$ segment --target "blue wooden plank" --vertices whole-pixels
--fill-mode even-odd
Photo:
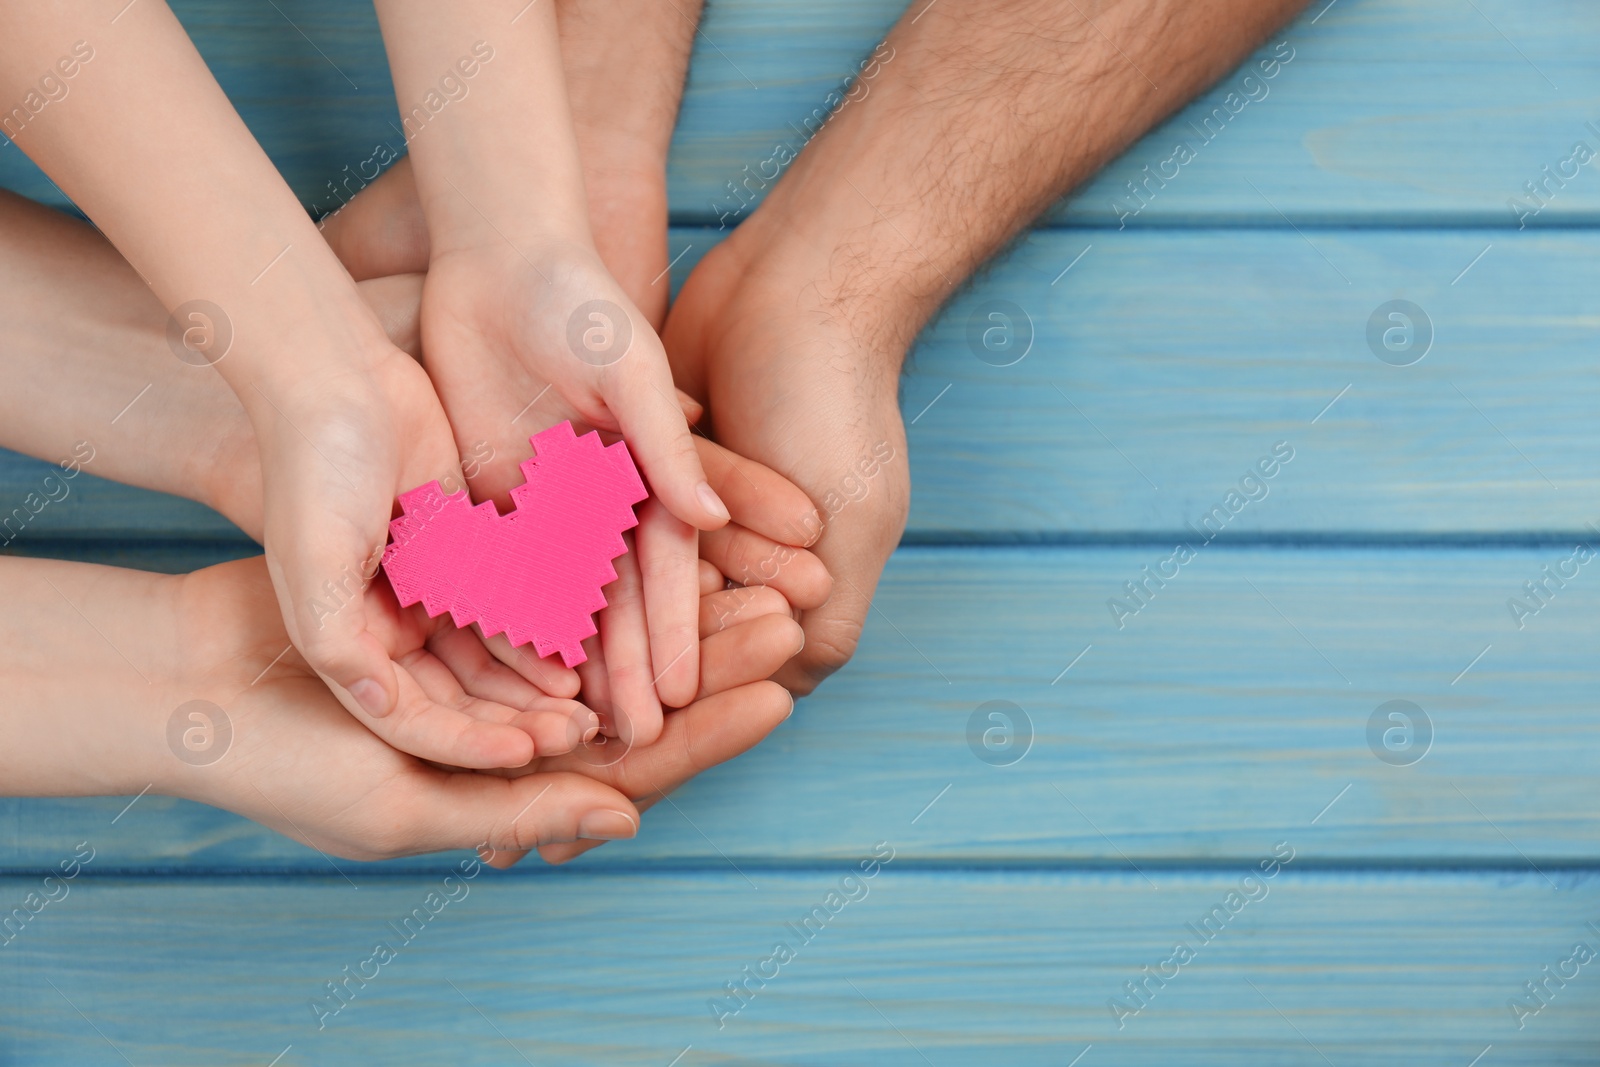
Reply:
[[[110,542],[161,540],[244,540],[246,535],[211,509],[172,495],[134,488],[84,472],[69,481],[61,481],[56,464],[0,450],[0,523],[11,522],[0,530],[0,542],[6,549],[48,554],[49,546],[63,538],[85,537]]]
[[[1279,441],[1295,449],[1295,457],[1229,525],[1229,537],[1485,538],[1579,534],[1600,516],[1600,441],[1589,413],[1600,409],[1600,386],[1592,372],[1592,323],[1600,313],[1600,239],[1585,231],[1510,235],[1481,231],[1407,231],[1034,233],[955,300],[919,341],[902,386],[914,486],[910,540],[1089,539],[1175,534],[1219,504]],[[19,543],[67,535],[215,537],[231,528],[213,515],[83,478],[69,498],[32,518]],[[1366,332],[1375,312],[1394,298],[1417,303],[1430,322],[1431,348],[1418,363],[1398,367],[1375,356]],[[1013,366],[991,366],[973,346],[997,300],[1010,301],[1032,335],[1032,350]],[[45,468],[0,457],[0,517],[37,489]],[[679,274],[712,244],[714,231],[677,230],[675,248],[690,248]]]
[[[1506,201],[1569,156],[1575,140],[1600,141],[1585,123],[1600,120],[1600,75],[1587,50],[1600,28],[1600,11],[1581,0],[1552,0],[1533,9],[1514,0],[1344,0],[1333,7],[1317,2],[1262,53],[1286,39],[1295,56],[1271,82],[1243,84],[1243,69],[1139,143],[1055,216],[1059,222],[1115,227],[1128,207],[1126,181],[1144,181],[1144,166],[1180,176],[1149,187],[1148,204],[1128,221],[1132,226],[1235,222],[1282,227],[1282,213],[1297,222],[1395,222],[1516,227]],[[288,0],[244,7],[221,0],[176,0],[173,5],[235,104],[305,204],[327,210],[349,195],[338,187],[404,145],[373,11],[363,0]],[[797,148],[806,141],[807,122],[905,8],[898,0],[826,0],[804,3],[734,1],[709,4],[671,157],[670,200],[679,222],[710,223],[735,206],[726,186],[760,170],[779,142]],[[1552,193],[1533,225],[1600,222],[1600,181],[1584,171]],[[0,184],[53,204],[65,200],[14,146],[0,140]],[[1259,99],[1213,124],[1209,142],[1193,132],[1231,93]],[[1197,158],[1181,167],[1161,167],[1182,136],[1197,146]]]
[[[815,870],[738,875],[560,876],[530,884],[486,874],[446,884],[447,867],[409,879],[222,882],[72,880],[1,950],[0,993],[10,1009],[0,1021],[0,1055],[7,1063],[320,1064],[810,1064],[1053,1064],[1112,1065],[1465,1065],[1492,1043],[1494,1064],[1591,1064],[1600,991],[1588,964],[1549,984],[1548,1002],[1519,1029],[1507,1003],[1557,967],[1582,943],[1599,948],[1600,887],[1594,881],[1502,875],[1324,875],[1283,868],[1263,880],[1256,864],[1297,847],[1300,836],[1261,842],[1246,866],[1194,875],[1080,875],[909,870],[898,857],[868,880],[842,881],[875,846],[865,839],[848,861]],[[1149,972],[1165,971],[1136,1015],[1115,1018],[1107,1005]],[[709,1005],[749,969],[749,997],[719,1028]],[[20,901],[38,882],[3,880],[0,901]],[[349,980],[347,1002],[326,991],[347,969],[368,978]],[[1195,952],[1187,964],[1163,966],[1181,940]],[[878,839],[893,849],[899,827],[886,821]],[[794,958],[772,964],[776,943],[787,942]],[[381,941],[394,957],[368,963]],[[795,931],[812,914],[809,939]]]
[[[352,878],[196,878],[221,870],[313,871],[326,861],[239,819],[164,799],[6,803],[0,905],[19,906],[80,840],[98,849],[88,874],[0,943],[0,1060],[7,1062],[598,1062],[969,1063],[1219,1063],[1593,1062],[1595,994],[1580,976],[1527,992],[1581,942],[1600,948],[1593,869],[1596,735],[1588,695],[1595,603],[1580,573],[1529,601],[1522,585],[1568,557],[1594,491],[1586,326],[1594,320],[1594,244],[1585,234],[1517,235],[1505,199],[1591,134],[1600,79],[1584,49],[1600,22],[1592,5],[1321,0],[1290,30],[1295,60],[1128,223],[1134,229],[1231,223],[1279,232],[1119,233],[1112,197],[1240,82],[1237,74],[1116,163],[1037,234],[928,331],[903,389],[917,489],[913,541],[1087,540],[1073,548],[903,550],[892,563],[859,659],[754,755],[702,778],[649,820],[643,841],[610,846],[570,871],[479,880],[318,1030],[312,999],[444,882],[445,859],[345,868]],[[194,0],[179,8],[251,123],[307,203],[330,206],[328,185],[398,136],[370,9],[290,0],[250,11]],[[712,5],[673,157],[673,217],[705,222],[722,187],[801,122],[893,18],[897,4]],[[250,550],[208,512],[85,479],[18,547],[175,569]],[[708,1008],[881,839],[897,860],[720,1029]],[[1293,866],[1145,1004],[1124,994],[1280,840],[1297,849]],[[1114,618],[1108,602],[1168,556],[1186,521],[1198,523],[1280,439],[1296,454],[1197,557]],[[1437,345],[1421,364],[1394,368],[1365,347],[1368,316],[1395,297],[1426,307]],[[985,365],[967,343],[968,324],[1002,297],[1032,318],[1037,348],[1014,367]],[[1433,744],[1417,764],[1382,744],[1391,700],[1413,701],[1430,717]],[[1600,222],[1600,187],[1587,173],[1561,188],[1534,226]],[[990,701],[1008,701],[1030,744],[983,748]],[[40,470],[0,458],[0,505],[29,491]],[[1315,227],[1369,223],[1481,229],[1360,235]],[[0,146],[0,180],[52,196]],[[106,875],[154,866],[186,877],[132,882]],[[1438,547],[1470,538],[1505,542],[1495,549]],[[1118,1028],[1111,999],[1140,1008]]]
[[[698,780],[647,816],[640,840],[607,846],[582,862],[594,866],[772,864],[839,860],[892,817],[906,858],[948,864],[1170,864],[1232,862],[1320,817],[1302,843],[1308,863],[1403,866],[1415,864],[1593,866],[1600,834],[1592,815],[1599,801],[1600,723],[1593,714],[1591,657],[1600,611],[1600,584],[1583,568],[1518,628],[1507,602],[1569,555],[1572,549],[1238,549],[1205,545],[1118,628],[1107,601],[1135,604],[1123,587],[1172,554],[1171,543],[1097,548],[903,549],[891,561],[856,661],[807,700],[764,746]],[[105,869],[324,871],[323,857],[240,819],[193,804],[146,797],[114,822],[127,800],[5,802],[4,868],[45,868],[65,843],[94,837]],[[1418,705],[1414,749],[1391,720],[1383,709],[1397,699]],[[387,864],[390,869],[429,869],[432,859]]]
[[[1600,438],[1592,432],[1588,324],[1600,309],[1595,283],[1600,244],[1587,232],[1500,234],[1488,231],[1317,231],[1304,233],[1221,230],[1177,233],[1036,233],[944,312],[919,343],[902,390],[915,488],[911,529],[922,538],[989,537],[1002,530],[1050,536],[1181,530],[1219,504],[1257,462],[1282,441],[1295,455],[1230,528],[1232,535],[1492,535],[1581,530],[1593,520]],[[1031,323],[1033,350],[1012,366],[991,366],[971,337],[988,325],[999,300],[1009,301],[1020,328]],[[1394,301],[1410,302],[1414,331],[1390,317]]]

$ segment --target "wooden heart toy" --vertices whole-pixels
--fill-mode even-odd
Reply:
[[[569,668],[587,660],[580,642],[597,632],[592,614],[607,605],[601,588],[617,577],[612,561],[627,551],[622,533],[638,524],[633,508],[649,496],[624,442],[605,446],[595,431],[577,437],[565,421],[530,438],[536,454],[521,464],[525,483],[512,490],[513,510],[502,517],[491,501],[472,506],[465,490],[448,495],[437,480],[399,496],[404,514],[390,523],[391,539],[381,562],[402,607],[422,602],[430,618],[449,612],[456,627],[478,624],[486,637],[504,632],[513,645],[533,644],[540,658],[558,651]]]

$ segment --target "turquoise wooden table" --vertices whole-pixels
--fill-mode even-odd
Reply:
[[[1571,1064],[1600,1062],[1600,667],[1600,572],[1569,561],[1600,524],[1600,176],[1592,164],[1555,180],[1579,141],[1600,150],[1600,9],[1582,0],[1319,0],[1266,48],[1293,51],[1265,96],[1217,113],[1237,74],[1127,152],[959,296],[918,342],[903,385],[915,491],[909,531],[888,568],[858,657],[753,754],[706,775],[649,815],[639,840],[609,846],[566,868],[480,874],[458,900],[408,923],[460,856],[368,865],[332,861],[232,815],[157,797],[4,804],[0,912],[87,841],[95,858],[0,954],[0,1061],[22,1064],[1053,1064]],[[712,3],[695,57],[670,177],[678,278],[717,239],[726,183],[769,156],[897,17],[895,0]],[[399,139],[376,24],[363,3],[189,1],[176,6],[234,100],[307,205],[331,207],[328,183]],[[94,482],[36,518],[17,550],[176,570],[254,551],[214,514],[168,499]],[[968,345],[968,325],[998,299],[1020,307],[1034,338],[1022,361],[994,367]],[[1177,177],[1139,203],[1126,188],[1212,116],[1211,137]],[[0,148],[0,180],[46,202],[60,197],[11,147]],[[22,499],[42,468],[5,455],[0,500]],[[346,981],[382,940],[395,950],[370,982]]]

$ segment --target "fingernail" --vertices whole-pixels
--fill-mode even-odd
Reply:
[[[581,838],[597,840],[613,840],[633,838],[637,831],[637,826],[632,817],[623,812],[609,809],[596,809],[586,814],[581,818],[578,829],[578,834]]]
[[[349,687],[349,691],[368,714],[374,717],[382,717],[389,711],[387,695],[383,689],[374,679],[360,679]]]
[[[796,702],[793,693],[789,692],[791,703],[790,708],[786,714],[783,721],[787,721],[794,713]]]
[[[582,738],[583,743],[587,743],[593,740],[597,736],[600,731],[600,720],[598,715],[590,710],[588,717],[588,723]]]
[[[720,519],[727,520],[731,517],[726,506],[708,482],[701,481],[696,489],[696,494],[703,507],[709,512]]]

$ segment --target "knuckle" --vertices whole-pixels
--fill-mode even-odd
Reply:
[[[802,666],[818,683],[848,663],[858,649],[862,624],[851,620],[841,620],[824,627],[820,633],[809,634],[801,658]]]
[[[797,698],[808,696],[815,691],[821,680],[808,673],[803,673],[788,684],[793,696]]]
[[[463,691],[461,703],[469,702],[474,694],[490,691],[497,674],[496,667],[502,665],[491,657],[485,657],[466,663],[456,664],[452,669]]]
[[[488,839],[497,851],[522,852],[540,843],[536,840],[530,840],[531,836],[524,831],[521,817],[509,816],[502,821],[498,821],[489,834]]]
[[[687,582],[692,575],[697,581],[696,564],[692,557],[686,557],[673,553],[652,552],[640,553],[639,562],[640,574],[645,583],[649,584],[665,579],[684,577]]]
[[[345,656],[346,645],[343,636],[325,628],[321,629],[313,627],[302,627],[300,650],[310,664],[320,669],[331,670],[340,666]]]
[[[704,760],[696,752],[695,736],[692,727],[692,719],[685,716],[683,728],[681,732],[681,744],[684,760],[692,776],[700,774],[712,765],[711,761]]]

